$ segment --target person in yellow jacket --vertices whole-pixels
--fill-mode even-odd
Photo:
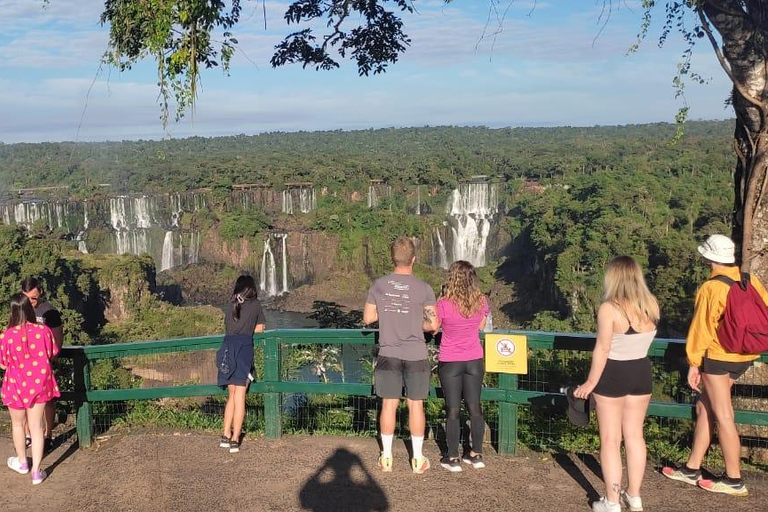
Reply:
[[[744,374],[758,356],[727,352],[720,344],[717,335],[717,328],[725,308],[729,287],[725,282],[711,279],[721,274],[737,281],[741,280],[740,269],[735,263],[735,246],[732,240],[722,235],[712,235],[697,249],[711,269],[710,278],[699,289],[696,296],[694,313],[686,340],[686,352],[689,365],[688,384],[694,390],[700,393],[696,406],[696,421],[691,452],[685,465],[678,467],[664,467],[661,472],[669,478],[697,486],[711,492],[742,496],[746,496],[748,491],[741,478],[740,469],[740,441],[735,422],[731,394],[733,383]],[[725,472],[720,478],[702,479],[701,468],[703,459],[711,443],[715,422],[725,463]],[[762,284],[755,276],[751,276],[751,283],[765,302],[768,303],[768,294]]]

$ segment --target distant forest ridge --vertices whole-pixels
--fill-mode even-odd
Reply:
[[[335,188],[359,187],[374,178],[396,185],[418,184],[450,187],[471,176],[481,174],[507,180],[523,178],[543,179],[576,173],[592,173],[603,170],[676,173],[725,171],[734,165],[731,142],[735,121],[688,121],[684,138],[672,145],[677,126],[666,123],[619,126],[534,128],[436,127],[309,132],[267,133],[252,136],[200,137],[154,141],[28,143],[0,144],[0,185],[5,193],[31,187],[68,186],[67,196],[88,197],[103,191],[108,183],[109,193],[176,192],[205,188],[228,188],[241,183],[256,183],[278,187],[297,181]]]

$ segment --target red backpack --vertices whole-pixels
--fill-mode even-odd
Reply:
[[[750,274],[742,272],[740,282],[723,275],[717,275],[710,279],[729,284],[729,291],[727,296],[726,305],[720,320],[717,332],[718,339],[723,349],[731,353],[756,355],[768,350],[768,307],[750,281]]]

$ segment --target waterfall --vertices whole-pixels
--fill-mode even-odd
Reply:
[[[498,213],[498,198],[495,184],[487,183],[464,183],[454,190],[448,205],[448,212],[453,218],[451,225],[453,242],[453,260],[466,260],[478,267],[486,265],[486,246],[493,216]]]
[[[118,197],[110,198],[110,224],[114,230],[127,229],[128,225],[126,221],[126,216],[125,197]]]
[[[166,231],[165,235],[162,249],[161,266],[161,271],[170,269],[174,267],[174,248],[173,231]]]
[[[308,213],[316,208],[316,199],[314,187],[301,186],[296,188],[289,188],[282,191],[282,212],[290,215],[294,215],[296,204],[301,213]]]
[[[5,225],[9,225],[11,224],[9,207],[6,204],[3,209],[3,220]]]
[[[78,243],[78,251],[84,254],[88,254],[88,251],[84,237],[84,231],[80,231],[77,235],[75,239]]]
[[[290,190],[287,189],[282,191],[282,212],[286,214],[292,215],[294,214],[293,207],[292,195]]]
[[[133,199],[134,212],[136,228],[147,229],[152,227],[152,207],[151,198],[146,196],[142,196]]]
[[[417,200],[416,211],[416,215],[421,215],[421,200],[420,189],[420,185],[417,185]]]
[[[436,250],[437,261],[436,262],[438,267],[447,269],[449,265],[447,253],[445,245],[441,235],[441,231],[439,227],[435,227],[435,232],[437,244],[437,252]]]
[[[282,290],[281,294],[287,293],[289,291],[288,286],[288,275],[287,254],[287,250],[286,246],[287,242],[287,234],[278,235],[282,238],[282,248],[281,246],[282,254]]]
[[[368,197],[367,206],[370,208],[375,208],[378,204],[378,199],[375,186],[371,184],[370,186],[369,184]]]
[[[182,200],[180,194],[169,194],[170,211],[171,215],[170,224],[174,227],[178,227],[182,217],[184,210],[183,211]]]
[[[264,242],[264,249],[261,266],[260,279],[260,288],[269,296],[274,296],[278,295],[276,276],[275,259],[270,244],[270,239],[268,235]]]
[[[116,240],[116,254],[132,254],[139,255],[150,252],[150,247],[149,238],[146,230],[138,230],[130,231],[124,230],[115,232]]]
[[[303,213],[308,213],[316,208],[316,199],[314,187],[310,188],[301,188],[299,191],[299,199],[300,211]]]
[[[198,263],[199,259],[200,237],[199,231],[194,231],[190,233],[190,242],[188,252],[187,260],[187,264],[194,264]]]
[[[89,223],[88,206],[88,202],[84,200],[83,204],[84,220],[83,229],[86,230],[89,228]]]

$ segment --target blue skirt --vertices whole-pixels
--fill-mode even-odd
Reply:
[[[216,362],[218,371],[217,384],[224,387],[231,385],[246,386],[249,382],[248,375],[253,367],[254,350],[253,339],[253,335],[237,335],[233,336],[227,335],[222,342],[221,346],[218,350],[216,356]]]

